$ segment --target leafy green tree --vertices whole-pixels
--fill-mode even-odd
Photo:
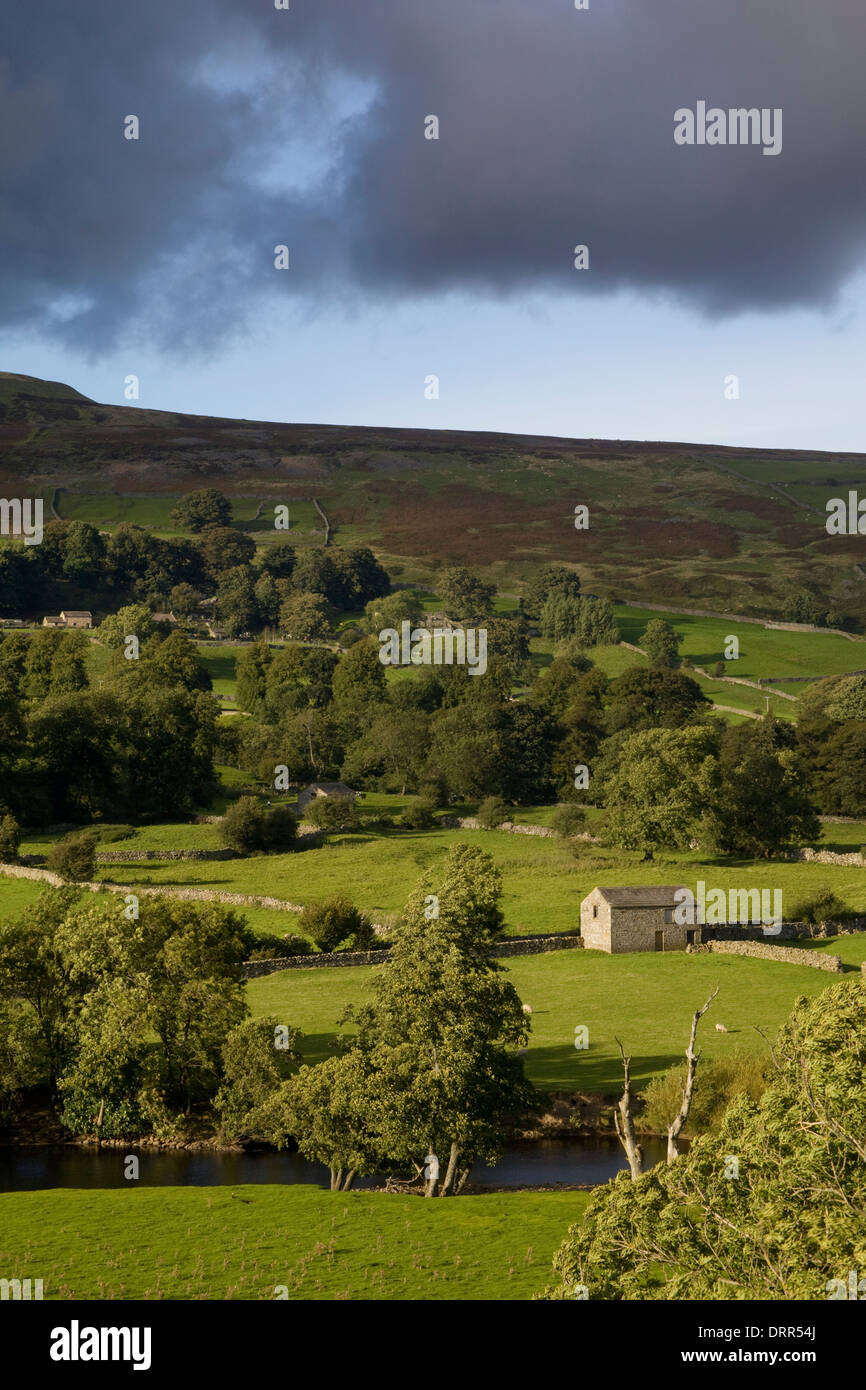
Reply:
[[[332,611],[326,599],[317,593],[309,592],[298,592],[285,599],[280,605],[279,616],[279,625],[281,633],[290,640],[305,642],[323,641],[328,635],[332,620]]]
[[[184,581],[172,587],[170,593],[170,606],[175,615],[185,619],[190,620],[198,614],[201,603],[201,596],[194,586]]]
[[[610,682],[607,695],[606,727],[612,732],[627,729],[634,732],[654,728],[679,728],[698,721],[711,704],[695,680],[679,672],[668,670],[651,670],[635,667]]]
[[[256,626],[275,627],[278,623],[281,598],[274,579],[269,573],[261,573],[255,583],[254,588],[254,599],[257,612],[256,621]]]
[[[866,816],[866,780],[863,776],[863,769],[866,765],[866,720],[848,720],[839,724],[823,721],[822,737],[817,740],[810,739],[806,724],[797,727],[807,753],[799,762],[809,771],[812,797],[821,814],[847,816],[857,818]]]
[[[301,914],[299,923],[302,933],[316,944],[322,952],[332,952],[349,941],[354,950],[369,950],[375,939],[369,917],[359,909],[344,895],[336,895],[327,899],[308,903]]]
[[[421,881],[410,899],[388,961],[375,974],[373,1007],[353,1014],[360,1026],[357,1046],[367,1056],[376,1077],[373,1094],[382,1098],[379,1121],[382,1150],[393,1160],[416,1164],[429,1150],[447,1157],[438,1195],[451,1195],[474,1160],[494,1161],[501,1152],[504,1116],[530,1107],[533,1093],[523,1076],[521,1058],[512,1050],[526,1042],[528,1025],[516,992],[494,959],[495,941],[501,929],[501,880],[490,856],[469,845],[453,849],[438,875]],[[435,902],[438,915],[431,915],[430,902]]]
[[[497,667],[501,667],[503,674],[503,695],[507,698],[512,687],[531,678],[532,670],[530,663],[529,630],[524,617],[486,617],[484,625],[487,635],[488,669],[483,684],[488,685]]]
[[[265,642],[259,642],[239,650],[236,661],[236,696],[239,707],[249,713],[259,714],[263,711],[268,685],[268,676],[273,654]]]
[[[312,1067],[304,1067],[261,1107],[256,1117],[258,1132],[281,1145],[293,1136],[304,1156],[330,1165],[332,1190],[350,1188],[354,1174],[413,1166],[430,1150],[447,1156],[439,1195],[454,1193],[475,1158],[493,1162],[501,1151],[504,1115],[522,1111],[531,1103],[532,1094],[513,1049],[526,1041],[528,1025],[517,995],[492,956],[502,926],[500,877],[488,854],[464,845],[452,852],[436,880],[422,880],[410,900],[389,962],[375,972],[373,1004],[346,1014],[359,1030],[345,1055]],[[438,916],[429,914],[430,901],[438,902]]]
[[[44,1061],[37,1019],[31,1007],[21,999],[3,997],[3,976],[0,970],[0,1131],[8,1127],[20,1112],[20,1104],[24,1094],[45,1079]]]
[[[526,702],[509,702],[503,707],[501,715],[501,743],[503,766],[499,786],[504,797],[516,804],[535,804],[548,801],[554,795],[556,783],[553,773],[553,762],[560,733],[559,727],[554,719],[544,711]]]
[[[359,817],[355,797],[343,795],[324,795],[315,797],[307,804],[303,817],[312,825],[324,831],[350,833],[359,827]]]
[[[199,655],[199,650],[186,634],[175,631],[163,640],[149,645],[144,662],[139,660],[138,669],[146,672],[147,680],[170,686],[179,686],[188,691],[211,691],[212,681]]]
[[[411,799],[404,809],[401,816],[401,823],[407,829],[421,831],[433,828],[435,824],[434,812],[436,808],[432,798],[420,795]]]
[[[379,660],[378,647],[366,641],[353,646],[341,659],[333,674],[332,688],[334,700],[344,705],[356,708],[380,704],[384,699],[386,688],[385,669]]]
[[[17,1018],[23,1008],[26,1034],[33,1034],[31,1057],[53,1089],[73,1053],[78,1012],[85,992],[65,955],[57,946],[58,931],[75,903],[77,892],[72,889],[44,891],[35,902],[17,918],[0,921],[0,997],[6,1008],[6,1022]],[[15,1054],[15,1046],[7,1040],[3,1047]]]
[[[391,586],[388,574],[368,547],[354,547],[347,550],[332,548],[330,552],[334,573],[334,589],[326,595],[335,606],[354,611],[361,610],[371,600],[388,594]]]
[[[496,591],[495,585],[486,583],[465,567],[454,566],[442,569],[437,578],[437,588],[442,597],[447,615],[454,620],[470,620],[486,616],[491,610]]]
[[[202,691],[189,691],[180,686],[143,684],[122,693],[121,701],[124,787],[124,813],[165,815],[174,812],[189,812],[209,801],[215,786],[213,767],[217,706],[211,695]]]
[[[95,858],[98,836],[95,831],[83,830],[69,833],[54,844],[47,855],[47,867],[68,882],[91,881],[95,874]]]
[[[827,603],[811,588],[790,583],[783,594],[783,616],[788,621],[822,626],[826,625],[827,615]]]
[[[713,845],[721,852],[769,859],[787,848],[815,838],[820,834],[820,824],[808,791],[808,779],[802,775],[801,761],[794,744],[794,735],[773,719],[765,719],[746,728],[726,731],[722,741],[717,773],[713,778],[703,825]]]
[[[277,542],[263,550],[259,556],[258,563],[262,573],[270,575],[274,580],[281,579],[291,579],[296,563],[296,556],[294,548],[288,542]]]
[[[423,773],[429,745],[429,720],[422,712],[388,709],[376,716],[348,748],[341,772],[344,781],[351,785],[374,783],[379,789],[405,795],[408,787],[417,788]]]
[[[573,701],[579,698],[584,688],[581,677],[594,668],[588,658],[577,660],[557,656],[549,667],[541,671],[532,686],[529,695],[529,702],[545,710],[557,719],[561,719]]]
[[[505,802],[501,797],[491,796],[484,799],[479,806],[476,814],[476,818],[480,826],[485,829],[493,830],[511,818]]]
[[[21,835],[20,827],[17,820],[10,814],[0,814],[0,861],[7,862],[14,862],[18,857]]]
[[[101,574],[104,568],[106,556],[105,544],[97,528],[88,522],[71,521],[64,537],[63,548],[63,570],[65,577],[85,587],[92,585]]]
[[[859,980],[841,980],[810,1000],[798,999],[773,1048],[769,1085],[757,1101],[742,1093],[730,1105],[718,1133],[700,1135],[673,1164],[657,1166],[634,1182],[625,1173],[595,1192],[581,1224],[573,1226],[553,1260],[557,1280],[544,1295],[555,1300],[573,1299],[577,1284],[588,1288],[590,1300],[821,1300],[845,1287],[849,1270],[863,1270],[863,1215],[866,1199],[866,994]]]
[[[355,1175],[375,1172],[382,1162],[378,1118],[382,1102],[375,1086],[374,1074],[366,1056],[356,1049],[342,1057],[331,1057],[316,1065],[305,1065],[251,1115],[250,1123],[261,1138],[282,1149],[294,1138],[301,1153],[308,1160],[326,1165],[330,1168],[331,1190],[350,1190]]]
[[[127,769],[124,753],[123,708],[118,698],[109,692],[87,691],[48,698],[29,713],[26,723],[26,758],[20,785],[21,799],[19,814],[32,823],[47,824],[56,821],[83,821],[107,812],[124,811],[124,781]]]
[[[631,735],[621,745],[618,768],[607,786],[608,834],[613,844],[632,850],[641,849],[648,860],[660,848],[685,848],[706,804],[705,788],[715,766],[715,731],[698,727],[678,730],[654,729]]]
[[[427,768],[429,774],[443,776],[450,797],[460,801],[479,801],[488,795],[502,794],[504,773],[502,746],[502,715],[499,707],[480,702],[441,709],[431,719],[431,737]]]
[[[194,1101],[214,1095],[222,1074],[222,1049],[231,1030],[247,1015],[241,966],[247,952],[243,918],[217,904],[194,904],[163,898],[151,898],[142,903],[135,941],[135,964],[147,978],[148,998],[147,1022],[157,1038],[161,1089],[167,1103],[183,1105],[188,1114]]]
[[[297,821],[290,807],[281,805],[269,811],[254,797],[245,796],[240,798],[229,806],[219,826],[220,836],[223,843],[242,854],[282,851],[292,848],[297,838]]]
[[[839,681],[832,692],[832,697],[825,706],[825,712],[828,717],[839,722],[854,720],[866,721],[866,675],[854,675]]]
[[[37,702],[51,696],[85,689],[88,683],[84,659],[86,640],[82,632],[64,632],[53,629],[45,629],[29,637],[20,689],[29,700]]]
[[[409,621],[413,628],[417,627],[423,618],[424,610],[414,590],[406,589],[372,599],[365,605],[363,624],[364,632],[377,636],[383,629],[392,628],[400,632],[402,621]]]
[[[229,636],[236,637],[257,629],[260,625],[254,573],[249,565],[241,564],[220,572],[217,588],[217,613]]]
[[[694,1086],[687,1121],[682,1131],[683,1136],[690,1138],[702,1133],[719,1132],[729,1106],[737,1097],[744,1095],[755,1104],[759,1102],[766,1087],[767,1060],[764,1056],[746,1051],[733,1051],[719,1057],[702,1059],[695,1075]],[[651,1080],[640,1098],[643,1104],[640,1126],[651,1132],[664,1135],[680,1111],[687,1078],[687,1064],[681,1062]]]
[[[121,607],[117,612],[106,617],[97,628],[97,639],[104,645],[113,649],[123,651],[128,636],[136,636],[141,646],[156,634],[156,630],[150,609],[144,603]]]
[[[282,1026],[276,1017],[245,1020],[234,1027],[228,1035],[222,1050],[222,1082],[213,1102],[214,1108],[221,1118],[223,1135],[230,1142],[258,1138],[252,1116],[281,1086],[286,1065],[298,1061],[296,1046],[300,1035],[297,1029],[288,1028],[281,1033]]]
[[[250,565],[255,555],[255,543],[251,537],[244,533],[228,527],[213,525],[203,530],[198,537],[196,544],[206,574],[212,582],[217,582],[224,571],[246,565]]]
[[[140,1094],[151,1079],[150,1050],[144,1026],[147,1014],[147,990],[123,980],[105,978],[86,996],[78,1016],[74,1058],[59,1080],[59,1089],[63,1103],[61,1120],[74,1135],[94,1135],[100,1140],[138,1136],[146,1126],[139,1101]]]
[[[579,597],[569,596],[559,591],[553,591],[545,602],[541,612],[540,623],[542,634],[557,641],[575,639],[580,650],[602,645],[615,645],[620,641],[612,604],[609,600],[587,595]]]
[[[682,639],[665,619],[655,618],[649,621],[642,637],[642,646],[650,662],[651,667],[655,669],[674,669],[679,663],[679,647]]]
[[[563,838],[570,839],[582,832],[584,828],[585,816],[583,809],[573,802],[558,804],[551,818],[551,828]]]
[[[332,699],[332,681],[339,659],[335,653],[320,647],[308,647],[289,645],[274,653],[267,669],[266,684],[265,717],[272,723],[281,724],[285,719],[302,710],[327,706]]]
[[[171,520],[177,528],[198,533],[211,526],[229,527],[232,519],[232,505],[228,498],[215,489],[206,488],[196,490],[185,495],[171,513]]]
[[[580,593],[580,579],[576,572],[560,565],[552,565],[541,568],[526,587],[524,602],[527,613],[535,619],[539,619],[545,603],[552,594],[568,598],[577,598]]]
[[[331,551],[324,547],[313,547],[302,551],[296,558],[291,580],[293,591],[298,594],[315,594],[330,604],[336,606],[341,590]]]

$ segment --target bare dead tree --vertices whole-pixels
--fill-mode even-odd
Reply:
[[[631,1111],[630,1070],[631,1056],[626,1057],[621,1041],[615,1038],[620,1050],[624,1073],[624,1087],[623,1094],[614,1112],[614,1116],[617,1135],[626,1153],[632,1179],[636,1180],[642,1173],[643,1157],[642,1150],[636,1139]]]
[[[698,1024],[711,1005],[720,990],[717,985],[703,1007],[696,1011],[692,1020],[689,1043],[686,1051],[687,1071],[680,1110],[668,1129],[667,1162],[670,1166],[679,1155],[677,1140],[688,1118],[691,1104],[698,1061],[701,1054],[695,1050],[695,1046]]]

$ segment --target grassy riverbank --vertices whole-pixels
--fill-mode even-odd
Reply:
[[[568,1229],[583,1213],[590,1194],[570,1192],[491,1194],[439,1200],[360,1192],[334,1194],[312,1186],[134,1188],[126,1190],[56,1190],[0,1194],[0,1268],[6,1278],[43,1278],[45,1299],[216,1299],[273,1300],[280,1285],[292,1300],[526,1300],[543,1288],[550,1277],[551,1256]]]

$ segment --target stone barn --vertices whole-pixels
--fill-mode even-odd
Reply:
[[[92,612],[84,610],[63,610],[59,615],[63,625],[67,628],[87,629],[92,628]]]
[[[329,797],[357,799],[358,793],[341,782],[316,782],[310,784],[298,794],[296,806],[297,813],[302,813],[311,801],[319,797]]]
[[[650,886],[646,887],[597,887],[581,902],[581,935],[585,948],[601,950],[611,954],[661,951],[684,950],[687,946],[700,944],[701,930],[699,926],[677,924],[674,919],[678,886]]]

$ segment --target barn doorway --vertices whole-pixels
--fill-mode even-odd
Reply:
[[[658,929],[655,933],[655,952],[664,951],[664,932]]]

